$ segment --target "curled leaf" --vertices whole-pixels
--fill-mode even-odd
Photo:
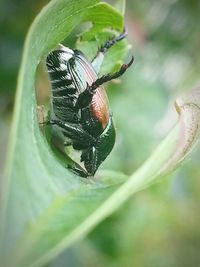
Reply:
[[[12,130],[10,146],[3,188],[4,198],[1,226],[1,242],[0,254],[2,267],[24,267],[43,266],[61,252],[86,234],[106,217],[116,210],[134,193],[146,187],[162,175],[166,174],[177,166],[191,150],[199,137],[200,114],[199,89],[192,92],[177,100],[176,106],[180,116],[178,123],[147,161],[133,175],[128,178],[118,173],[104,173],[101,180],[83,180],[75,176],[55,160],[55,156],[49,148],[39,129],[36,114],[36,101],[34,92],[35,76],[37,65],[41,59],[56,45],[61,41],[80,23],[89,20],[93,22],[94,27],[86,37],[92,36],[108,26],[121,31],[124,23],[121,15],[111,7],[102,3],[97,5],[98,1],[94,0],[77,1],[73,0],[53,0],[45,7],[36,19],[31,28],[26,40],[24,53],[18,81],[18,88]],[[111,64],[122,57],[112,53]]]
[[[199,137],[200,131],[200,88],[198,88],[184,94],[175,101],[175,106],[177,111],[179,115],[178,129],[177,138],[176,144],[172,153],[168,161],[163,170],[168,172],[175,168],[175,166],[179,164],[191,151],[196,143]]]

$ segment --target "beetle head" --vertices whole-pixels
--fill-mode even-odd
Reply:
[[[93,176],[100,165],[106,158],[109,155],[113,148],[115,141],[115,135],[116,137],[115,129],[113,123],[111,115],[110,117],[107,126],[102,133],[97,139],[97,141],[94,146],[93,146],[86,150],[82,153],[81,161],[85,162],[84,163],[85,168],[89,174],[89,175]]]

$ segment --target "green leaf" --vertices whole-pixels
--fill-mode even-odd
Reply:
[[[108,185],[98,181],[91,181],[77,177],[65,168],[56,160],[54,155],[40,131],[37,120],[35,92],[35,78],[37,65],[49,51],[70,34],[72,30],[82,22],[90,20],[94,25],[91,29],[93,35],[97,37],[100,30],[109,27],[117,31],[122,31],[123,17],[109,5],[94,0],[78,1],[60,0],[50,2],[41,12],[33,23],[27,36],[18,80],[16,101],[7,163],[3,185],[3,202],[2,212],[3,221],[1,225],[1,259],[2,266],[26,266],[39,265],[53,257],[54,253],[58,253],[63,240],[102,202],[103,202],[114,188],[110,189]],[[105,187],[109,188],[101,197],[96,199],[95,191]],[[114,184],[121,183],[121,175],[117,174]]]
[[[198,98],[199,90],[176,102],[181,119],[169,135],[161,144],[155,152],[137,172],[128,178],[121,173],[107,172],[99,172],[94,179],[82,179],[72,174],[58,162],[39,129],[37,120],[35,92],[34,84],[37,65],[48,52],[68,35],[78,25],[82,22],[90,20],[94,26],[85,37],[85,42],[93,36],[97,39],[101,31],[111,27],[117,31],[122,31],[123,21],[121,15],[111,7],[104,3],[99,4],[95,1],[88,0],[80,1],[55,0],[45,7],[33,23],[26,40],[23,57],[18,80],[17,93],[10,144],[3,187],[3,220],[1,224],[1,246],[0,250],[2,267],[8,267],[13,266],[18,267],[41,266],[48,262],[66,248],[89,232],[95,226],[119,207],[134,193],[146,187],[156,179],[174,169],[192,148],[199,135],[200,123],[200,104]]]
[[[119,14],[122,14],[124,17],[126,4],[125,0],[117,0],[114,6],[116,10],[117,10],[121,13]]]

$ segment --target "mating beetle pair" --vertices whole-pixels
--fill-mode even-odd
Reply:
[[[80,161],[84,163],[85,170],[77,164],[76,166],[69,166],[74,172],[83,177],[93,176],[97,170],[100,164],[104,161],[111,151],[115,142],[115,129],[113,123],[112,117],[109,112],[107,97],[103,84],[106,82],[119,77],[130,67],[133,62],[133,56],[128,64],[123,64],[118,72],[98,77],[98,73],[102,63],[105,54],[108,49],[116,43],[125,38],[126,34],[125,29],[119,36],[109,40],[100,48],[95,58],[90,62],[82,52],[77,50],[72,50],[60,44],[59,48],[49,53],[46,60],[46,63],[51,82],[52,92],[52,107],[54,116],[49,120],[48,124],[55,125],[60,129],[62,133],[66,138],[65,145],[71,145],[76,150],[82,151]]]

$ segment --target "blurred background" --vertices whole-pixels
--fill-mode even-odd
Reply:
[[[133,1],[127,1],[127,8],[125,20],[128,31],[128,38],[132,46],[130,53],[135,55],[135,63],[131,70],[124,75],[120,84],[110,84],[108,92],[112,111],[114,115],[117,131],[117,141],[113,152],[101,167],[130,174],[144,161],[168,132],[177,120],[177,116],[173,104],[176,96],[187,90],[194,88],[200,84],[199,72],[200,66],[200,0],[153,0]],[[46,267],[79,267],[93,266],[100,267],[104,266],[145,267],[193,267],[200,266],[200,169],[199,165],[200,151],[199,145],[192,155],[179,170],[160,182],[137,194],[131,199],[117,212],[104,221],[85,239],[58,257]],[[0,164],[0,175],[2,175],[12,116],[17,78],[25,36],[31,23],[36,15],[48,1],[44,0],[27,1],[17,0],[0,1]],[[43,98],[47,89],[46,75],[43,71],[39,70],[37,85],[40,90],[39,100]],[[68,38],[68,45],[73,47],[75,37]]]

